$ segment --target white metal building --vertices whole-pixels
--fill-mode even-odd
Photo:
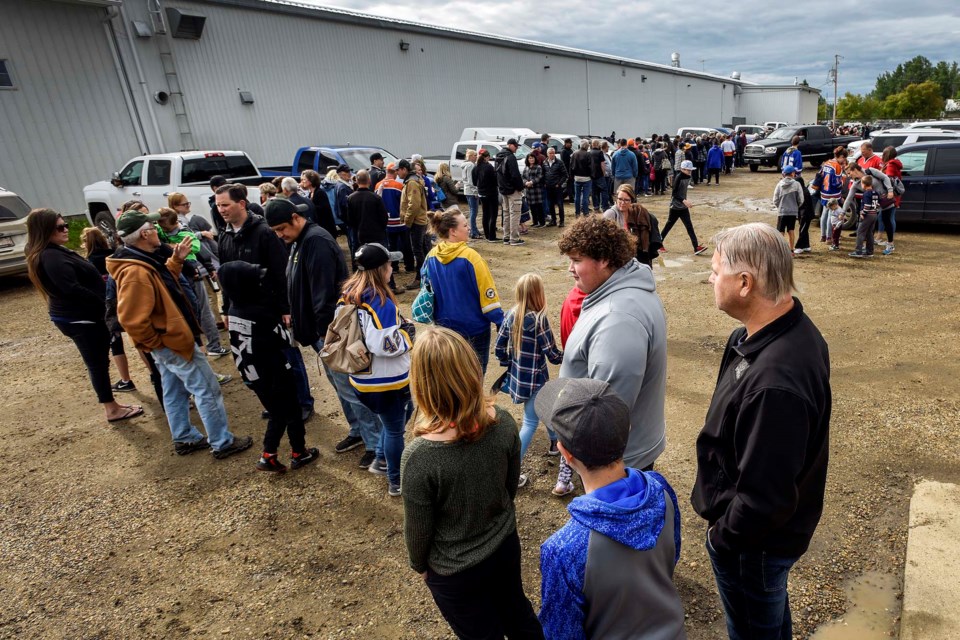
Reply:
[[[107,177],[133,155],[192,149],[243,149],[260,165],[290,163],[299,146],[349,143],[381,146],[399,155],[446,153],[466,126],[509,126],[580,134],[633,136],[675,131],[680,127],[776,121],[815,122],[818,91],[804,87],[761,87],[733,78],[569,48],[400,21],[279,0],[0,0],[0,185],[20,193],[28,202],[73,213],[83,211],[82,186]]]

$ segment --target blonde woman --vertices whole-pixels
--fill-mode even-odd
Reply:
[[[542,628],[523,589],[514,501],[520,470],[520,441],[514,419],[484,394],[482,369],[472,350],[459,334],[444,328],[429,328],[419,337],[411,358],[411,386],[419,414],[413,431],[416,436],[404,453],[401,463],[404,509],[404,536],[411,567],[422,576],[444,618],[459,638],[543,638]]]
[[[525,455],[539,422],[535,407],[535,400],[540,390],[549,379],[547,361],[558,366],[562,362],[563,354],[557,347],[546,314],[546,300],[543,280],[538,274],[528,273],[520,277],[515,288],[516,305],[507,315],[499,330],[494,352],[502,365],[508,367],[508,374],[503,383],[502,390],[509,394],[515,404],[524,403],[524,413],[521,431],[521,459]],[[559,455],[556,434],[547,426],[547,432],[550,440],[549,455]],[[520,487],[527,483],[526,475],[520,475]]]
[[[373,473],[387,475],[389,483],[388,495],[394,498],[401,495],[400,461],[404,446],[404,428],[411,412],[408,378],[410,366],[410,350],[412,343],[409,332],[405,329],[393,294],[388,284],[392,274],[392,262],[403,258],[401,253],[390,253],[383,245],[372,243],[361,246],[355,256],[358,271],[344,283],[337,311],[338,316],[344,304],[357,305],[366,345],[372,356],[370,365],[365,372],[349,375],[350,383],[357,391],[360,401],[376,415],[381,425],[381,433],[374,460],[368,470]]]
[[[468,204],[470,217],[469,219],[471,232],[470,239],[480,239],[483,237],[477,226],[477,217],[479,209],[479,192],[473,177],[473,171],[476,166],[477,156],[477,152],[474,148],[466,151],[466,159],[461,168],[462,173],[461,180],[463,187],[463,192]]]
[[[434,181],[437,187],[443,190],[446,198],[442,204],[443,207],[458,207],[457,189],[456,184],[452,176],[448,163],[442,162],[438,165],[438,169],[434,176]]]
[[[278,189],[274,184],[267,182],[259,185],[260,197],[260,201],[261,205],[265,205],[267,201],[276,197],[279,193]]]
[[[486,262],[475,250],[468,246],[469,226],[459,208],[451,207],[441,212],[429,212],[428,217],[431,228],[440,241],[428,254],[424,262],[421,277],[429,281],[435,296],[434,323],[452,329],[464,337],[475,351],[485,373],[489,358],[491,322],[499,329],[503,319],[503,313],[492,275]]]

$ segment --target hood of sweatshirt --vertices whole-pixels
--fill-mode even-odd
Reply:
[[[441,241],[436,245],[436,258],[443,264],[447,264],[456,258],[462,255],[468,247],[466,242],[459,242],[453,243]]]
[[[633,549],[648,550],[654,547],[664,526],[666,507],[665,489],[654,476],[641,474],[637,469],[628,468],[626,477],[612,484],[585,495],[576,498],[567,506],[572,518],[582,525]]]
[[[256,303],[263,299],[262,276],[267,271],[256,264],[252,264],[242,261],[232,261],[223,264],[218,272],[218,280],[233,303],[248,304]]]
[[[599,303],[614,292],[633,289],[637,289],[648,292],[655,292],[656,288],[655,281],[652,271],[649,267],[642,265],[635,259],[631,259],[628,263],[613,273],[610,278],[594,291],[587,295],[581,308],[585,310]]]

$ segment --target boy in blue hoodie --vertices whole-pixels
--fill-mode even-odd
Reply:
[[[673,640],[685,638],[683,607],[673,581],[673,573],[680,554],[680,517],[675,492],[660,474],[624,467],[623,456],[630,428],[629,410],[607,383],[602,380],[569,378],[550,381],[541,390],[534,405],[542,420],[558,434],[560,454],[580,476],[587,494],[575,498],[568,506],[572,519],[541,545],[542,605],[539,617],[546,637],[570,639],[602,638],[606,640],[652,638]]]

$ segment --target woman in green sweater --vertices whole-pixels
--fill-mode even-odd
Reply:
[[[459,639],[480,638],[543,639],[542,628],[523,590],[514,502],[520,471],[520,443],[516,421],[484,395],[482,371],[477,357],[464,338],[453,331],[440,327],[429,329],[419,336],[412,352],[410,376],[413,396],[420,412],[414,430],[416,437],[404,452],[401,463],[404,510],[404,534],[411,567],[423,577],[439,609]]]

